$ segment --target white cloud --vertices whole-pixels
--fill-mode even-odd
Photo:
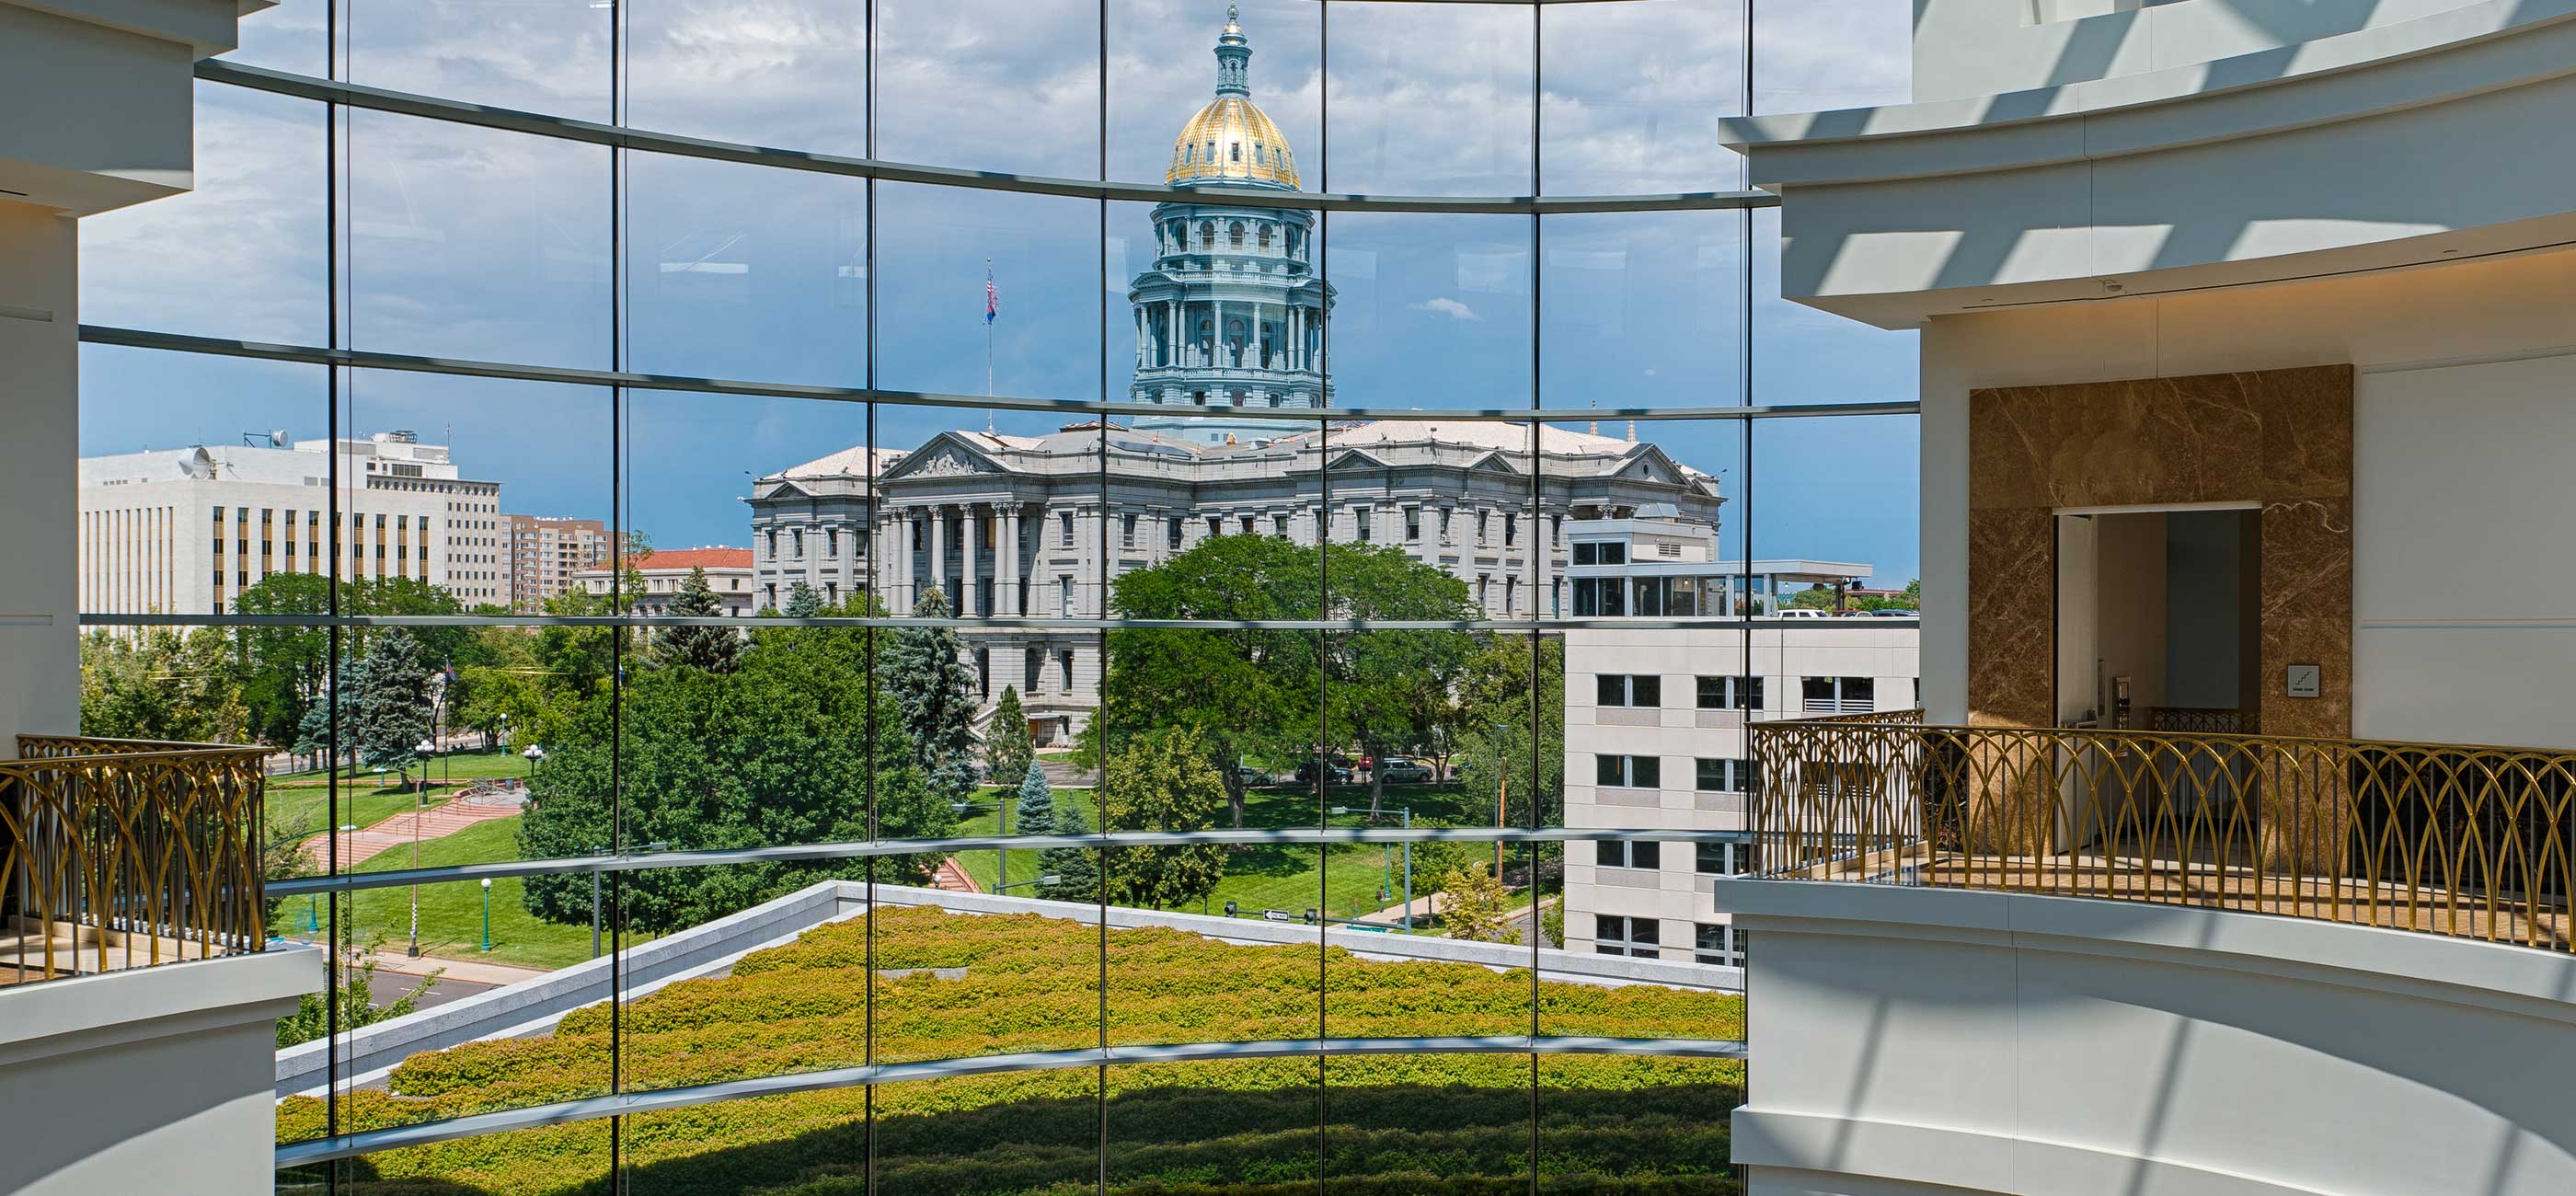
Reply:
[[[1409,305],[1410,309],[1445,315],[1462,322],[1481,322],[1483,317],[1466,304],[1455,299],[1444,296]]]

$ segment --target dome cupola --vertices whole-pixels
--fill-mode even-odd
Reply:
[[[1187,122],[1176,141],[1166,180],[1171,185],[1212,184],[1262,186],[1296,190],[1300,183],[1294,155],[1276,124],[1250,99],[1247,77],[1251,51],[1240,26],[1238,7],[1229,3],[1226,23],[1215,48],[1219,73],[1214,98]]]

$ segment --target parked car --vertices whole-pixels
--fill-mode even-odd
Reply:
[[[1429,784],[1436,780],[1436,772],[1429,764],[1406,757],[1391,756],[1385,758],[1380,765],[1384,782],[1391,784]]]
[[[1325,779],[1327,785],[1351,784],[1354,774],[1347,757],[1334,756],[1329,759]],[[1294,776],[1296,783],[1311,784],[1315,781],[1318,761],[1310,757],[1300,762]]]
[[[1247,765],[1237,765],[1236,771],[1241,784],[1247,787],[1263,787],[1276,785],[1279,781],[1275,774],[1266,770]]]
[[[1784,608],[1777,611],[1775,617],[1783,619],[1818,619],[1831,617],[1829,612],[1811,608]]]

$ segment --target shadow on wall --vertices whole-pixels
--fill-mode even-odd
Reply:
[[[977,1077],[883,1086],[876,1091],[876,1188],[890,1193],[1031,1196],[1095,1190],[1105,1116],[1109,1187],[1164,1196],[1306,1196],[1324,1179],[1336,1193],[1526,1193],[1532,1147],[1528,1056],[1416,1057],[1419,1066],[1518,1077],[1517,1085],[1462,1083],[1318,1085],[1318,1065],[1337,1072],[1380,1070],[1381,1058],[1280,1059],[1233,1065],[1224,1087],[1201,1083],[1137,1087],[1097,1100],[1098,1074],[1090,1071]],[[866,1093],[856,1089],[732,1102],[629,1117],[623,1129],[626,1193],[704,1196],[858,1196],[867,1189]],[[1729,1168],[1728,1112],[1742,1101],[1739,1086],[1652,1082],[1619,1091],[1556,1089],[1546,1073],[1576,1059],[1539,1059],[1537,1148],[1548,1190],[1688,1196],[1734,1196],[1741,1191]],[[338,1192],[365,1196],[609,1196],[606,1120],[455,1142],[345,1164]],[[277,1191],[295,1196],[324,1190],[312,1175],[282,1172]],[[1124,1074],[1203,1064],[1121,1066],[1108,1079],[1114,1090]],[[774,1138],[710,1151],[707,1142],[765,1134]],[[1643,1078],[1665,1060],[1630,1059]],[[1004,1094],[1019,1096],[978,1107],[954,1107]]]

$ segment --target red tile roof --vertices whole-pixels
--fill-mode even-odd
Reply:
[[[729,568],[748,569],[753,565],[753,554],[750,548],[711,547],[688,549],[655,551],[643,557],[630,559],[625,566],[641,571],[666,570],[684,570],[692,568],[721,569]]]

